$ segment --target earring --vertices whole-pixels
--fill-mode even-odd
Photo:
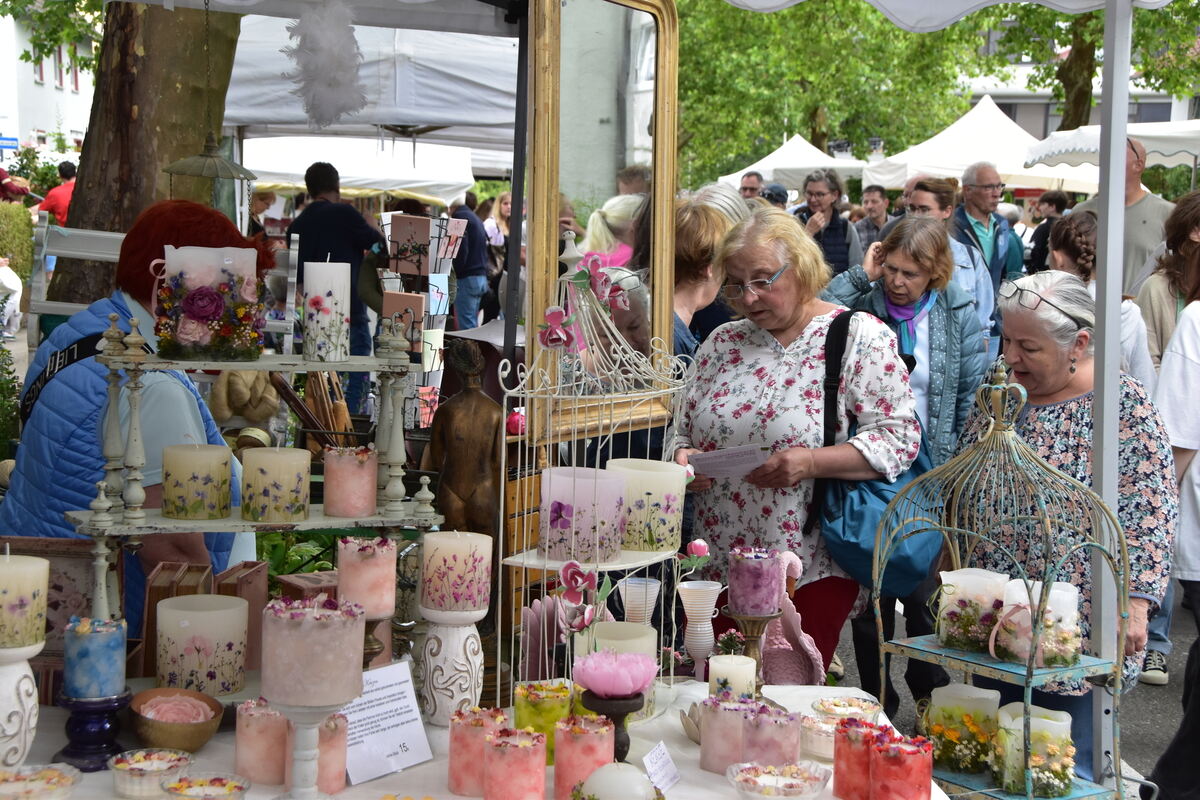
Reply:
[[[1077,359],[1072,357],[1071,362],[1069,368],[1069,372],[1073,374],[1076,373],[1077,369],[1076,365]]]

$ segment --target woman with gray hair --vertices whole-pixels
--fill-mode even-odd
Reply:
[[[1015,433],[1053,467],[1089,486],[1092,482],[1095,303],[1086,286],[1076,275],[1052,270],[1000,284],[998,299],[1003,318],[1002,355],[1010,370],[1009,380],[1024,387],[1028,402],[1015,423]],[[1170,441],[1158,411],[1137,379],[1122,374],[1120,379],[1117,517],[1125,536],[1130,561],[1129,619],[1125,643],[1125,688],[1135,687],[1146,647],[1148,614],[1162,601],[1170,571],[1178,498]],[[1056,535],[1051,553],[1044,553],[1020,531],[1007,526],[980,543],[970,565],[1010,574],[1017,560],[1031,577],[1038,577],[1088,536],[1088,531]],[[1081,755],[1092,753],[1091,684],[1070,680],[1049,684],[1034,693],[1033,702],[1039,706],[1068,711],[1072,716],[1072,738]],[[1080,622],[1085,640],[1090,638],[1092,582],[1088,553],[1078,548],[1049,580],[1069,581],[1081,589]],[[977,408],[959,440],[959,450],[981,438],[991,420]],[[1000,690],[1003,703],[1021,699],[1021,687],[976,678],[976,683]],[[1091,780],[1091,758],[1080,757],[1076,765],[1077,775]]]
[[[837,206],[843,194],[843,188],[837,173],[831,169],[819,169],[806,176],[803,188],[807,205],[795,213],[808,233],[822,249],[826,263],[831,267],[835,276],[853,265],[862,264],[863,250],[855,227],[839,215]]]

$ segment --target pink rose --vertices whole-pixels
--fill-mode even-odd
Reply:
[[[709,547],[704,540],[697,539],[688,543],[687,548],[687,552],[689,556],[698,557],[705,557],[709,555]]]
[[[195,698],[184,695],[171,695],[152,698],[143,705],[140,712],[143,717],[163,722],[178,723],[196,723],[211,720],[214,714],[213,710],[205,703]]]
[[[258,298],[256,280],[245,279],[241,287],[240,292],[241,299],[250,303],[255,303]]]
[[[206,324],[186,316],[184,316],[179,322],[176,332],[176,337],[180,344],[187,345],[199,344],[206,345],[211,341],[212,332]]]

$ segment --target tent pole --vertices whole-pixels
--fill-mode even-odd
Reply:
[[[529,49],[529,10],[527,4],[516,11],[521,14],[518,24],[518,57],[511,193],[510,231],[506,245],[504,270],[507,277],[506,296],[503,301],[504,318],[503,359],[515,362],[516,330],[519,316],[524,306],[520,291],[522,230],[524,225],[525,185],[528,125]]]

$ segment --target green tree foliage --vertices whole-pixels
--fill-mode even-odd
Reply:
[[[57,167],[59,161],[45,159],[34,147],[24,147],[19,150],[13,164],[7,171],[12,175],[29,179],[31,191],[44,197],[48,191],[61,183]],[[27,205],[32,205],[37,202],[32,198],[27,196]]]
[[[969,102],[962,79],[1000,68],[1000,60],[979,55],[986,41],[978,26],[959,24],[935,33],[915,34],[900,29],[864,0],[811,0],[776,13],[762,14],[738,9],[721,0],[678,0],[681,39],[679,81],[681,182],[691,188],[763,157],[792,135],[799,133],[823,150],[830,139],[848,139],[856,155],[865,155],[870,137],[883,137],[888,152],[895,152],[932,135],[967,110]]]
[[[30,277],[33,257],[33,226],[29,212],[25,206],[15,203],[0,203],[0,258],[8,258],[10,267],[25,281]]]
[[[94,65],[94,54],[90,46],[68,47],[72,45],[86,45],[100,41],[103,17],[104,0],[0,0],[0,16],[12,16],[29,28],[31,48],[20,55],[24,61],[39,60],[52,54],[61,44],[73,62],[82,69],[91,70]]]

